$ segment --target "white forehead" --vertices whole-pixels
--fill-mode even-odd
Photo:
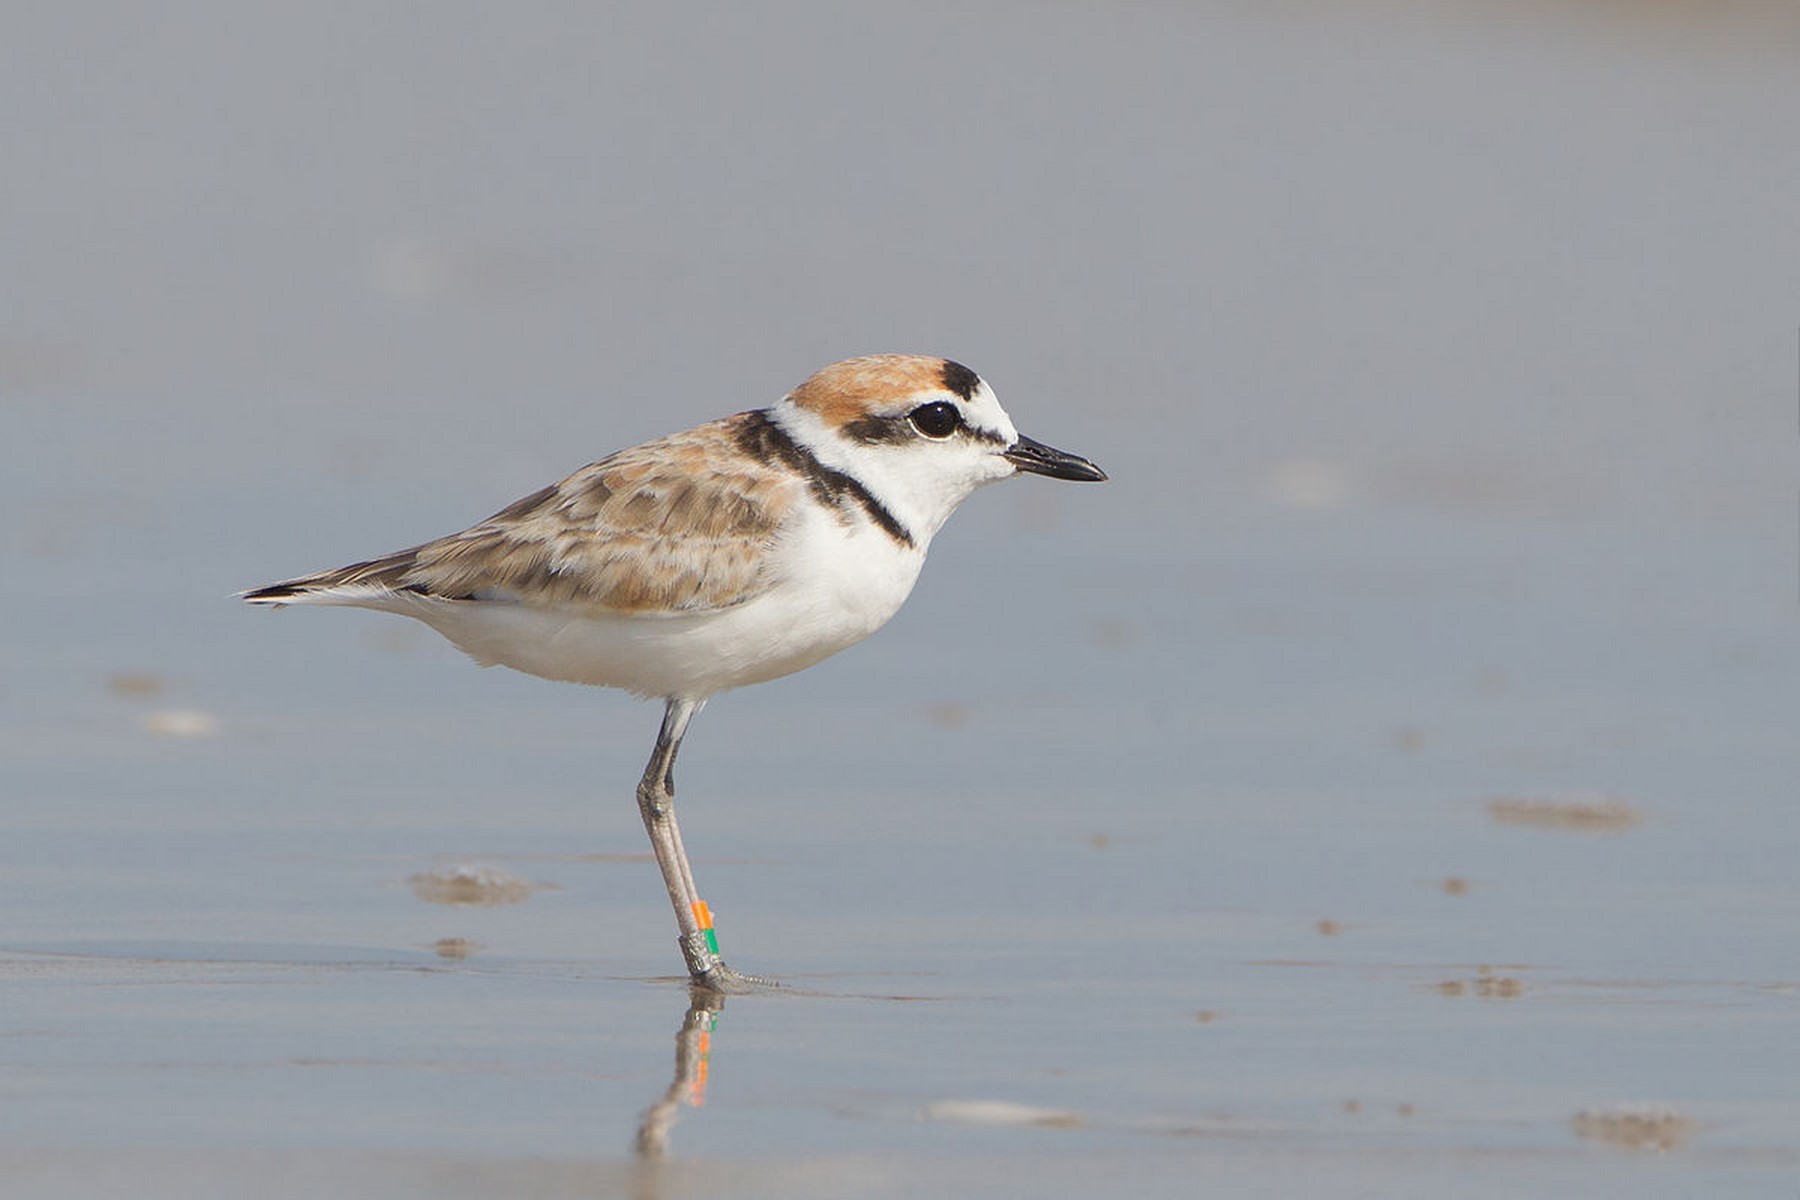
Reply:
[[[977,428],[1000,435],[1009,443],[1017,439],[1017,431],[992,389],[985,381],[981,380],[961,406],[967,423]]]

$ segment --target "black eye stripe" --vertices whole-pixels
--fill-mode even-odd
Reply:
[[[913,420],[913,414],[930,407],[955,407],[941,402],[934,402],[901,415],[867,416],[846,423],[840,431],[850,439],[863,445],[916,443],[922,435],[938,440],[954,435],[998,446],[1008,445],[1008,439],[991,430],[968,424],[957,410],[956,426],[948,433],[940,435],[925,434]]]
[[[865,445],[886,443],[891,444],[910,443],[918,436],[905,416],[868,416],[848,422],[843,426],[843,433],[853,440]]]

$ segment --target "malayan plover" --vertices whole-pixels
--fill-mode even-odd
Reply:
[[[680,927],[679,945],[693,981],[720,989],[753,981],[722,962],[708,907],[699,897],[673,810],[672,768],[689,721],[714,693],[796,672],[864,639],[894,615],[914,585],[932,538],[959,503],[978,487],[1023,472],[1082,482],[1107,478],[1095,464],[1020,435],[987,384],[965,366],[937,357],[876,354],[828,365],[772,406],[723,418],[607,456],[458,533],[371,560],[244,592],[250,603],[345,605],[398,613],[424,621],[482,665],[501,664],[540,677],[618,688],[666,702],[663,720],[636,797]]]

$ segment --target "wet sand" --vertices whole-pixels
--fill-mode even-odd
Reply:
[[[233,21],[203,6],[38,11],[0,53],[12,304],[0,326],[0,1192],[10,1196],[434,1196],[1783,1196],[1800,1174],[1800,972],[1794,952],[1800,654],[1794,509],[1795,23],[1785,6],[1598,5],[955,9],[467,12],[424,29],[401,10],[367,9],[354,31],[298,10]],[[1092,455],[1114,478],[1079,494],[1020,479],[974,497],[943,532],[907,609],[871,642],[792,679],[718,698],[694,724],[680,772],[683,829],[730,961],[788,986],[728,999],[689,995],[632,796],[657,713],[628,699],[474,668],[426,632],[370,613],[246,611],[234,590],[449,531],[609,450],[769,399],[827,359],[881,348],[949,352],[985,373],[1028,433]]]

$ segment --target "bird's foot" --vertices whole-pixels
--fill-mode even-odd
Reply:
[[[716,950],[716,944],[706,937],[707,931],[699,931],[678,939],[693,985],[723,993],[740,993],[782,986],[776,981],[739,972],[726,965]]]
[[[727,994],[738,994],[783,987],[777,980],[742,973],[728,966],[721,960],[715,960],[713,964],[703,971],[691,974],[692,985]]]

